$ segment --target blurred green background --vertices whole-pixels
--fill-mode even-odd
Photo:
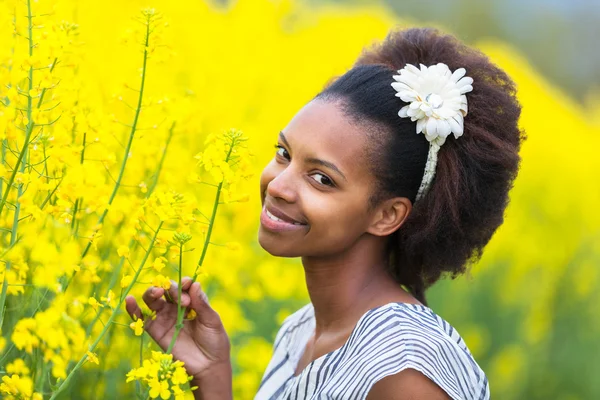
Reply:
[[[598,42],[600,38],[600,2],[595,0],[493,0],[487,1],[467,0],[379,0],[401,18],[411,20],[419,24],[436,24],[450,30],[459,36],[463,41],[472,43],[485,38],[499,39],[514,46],[522,52],[536,69],[555,84],[576,98],[589,96],[590,92],[600,90],[600,46]],[[374,4],[378,1],[362,0],[330,0],[345,6]],[[317,0],[308,0],[313,4],[321,4],[327,1]]]

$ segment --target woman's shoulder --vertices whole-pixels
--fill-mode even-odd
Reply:
[[[363,389],[367,392],[374,383],[383,378],[409,368],[414,369],[422,373],[443,389],[454,399],[489,399],[489,388],[486,375],[477,363],[457,330],[427,306],[405,303],[390,303],[385,305],[371,309],[361,317],[348,341],[348,365],[352,365],[353,370],[369,371]]]
[[[437,314],[429,307],[419,304],[393,302],[378,307],[372,308],[363,315],[357,324],[357,327],[362,326],[361,332],[369,331],[374,326],[378,328],[378,332],[382,334],[386,333],[391,337],[404,341],[418,340],[426,338],[431,341],[436,342],[447,342],[452,343],[470,355],[470,352],[461,336],[455,328],[443,318]]]

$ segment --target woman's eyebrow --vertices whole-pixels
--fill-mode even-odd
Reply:
[[[290,146],[284,135],[282,131],[280,131],[279,136],[279,137],[288,148],[290,148]]]
[[[330,162],[323,160],[315,158],[305,158],[304,162],[308,163],[320,165],[328,168],[334,171],[338,174],[346,181],[347,181],[346,177],[345,176],[336,165]],[[289,148],[291,147],[285,137],[285,136],[282,131],[279,133],[279,137],[284,144]]]

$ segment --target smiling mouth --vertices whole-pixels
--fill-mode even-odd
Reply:
[[[265,209],[267,217],[272,220],[277,222],[281,222],[296,225],[306,225],[301,223],[293,221],[286,221],[277,217],[270,212],[266,209]]]

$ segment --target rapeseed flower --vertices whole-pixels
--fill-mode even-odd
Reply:
[[[87,358],[88,360],[93,363],[99,365],[99,360],[97,356],[98,355],[92,352],[88,351],[86,352]]]
[[[183,391],[180,385],[185,385],[192,379],[185,370],[183,362],[179,361],[173,361],[172,354],[166,354],[152,350],[151,358],[144,360],[141,367],[133,369],[127,374],[127,383],[136,380],[147,384],[150,390],[149,394],[151,398],[157,398],[168,399],[172,394],[176,396],[182,396]]]
[[[160,287],[166,290],[168,290],[171,286],[171,280],[163,275],[160,275],[160,274],[155,276],[152,280],[152,286]]]
[[[17,358],[10,363],[6,365],[6,373],[9,374],[25,375],[29,375],[30,371],[26,364],[24,360],[20,358]]]
[[[3,398],[10,400],[27,400],[31,399],[38,400],[42,400],[41,394],[33,392],[33,383],[32,379],[26,376],[24,377],[14,374],[10,376],[3,376],[0,385],[0,393],[4,394]]]
[[[144,330],[144,323],[142,319],[136,317],[134,322],[130,323],[130,328],[135,332],[133,333],[137,336],[143,335],[142,334]]]

